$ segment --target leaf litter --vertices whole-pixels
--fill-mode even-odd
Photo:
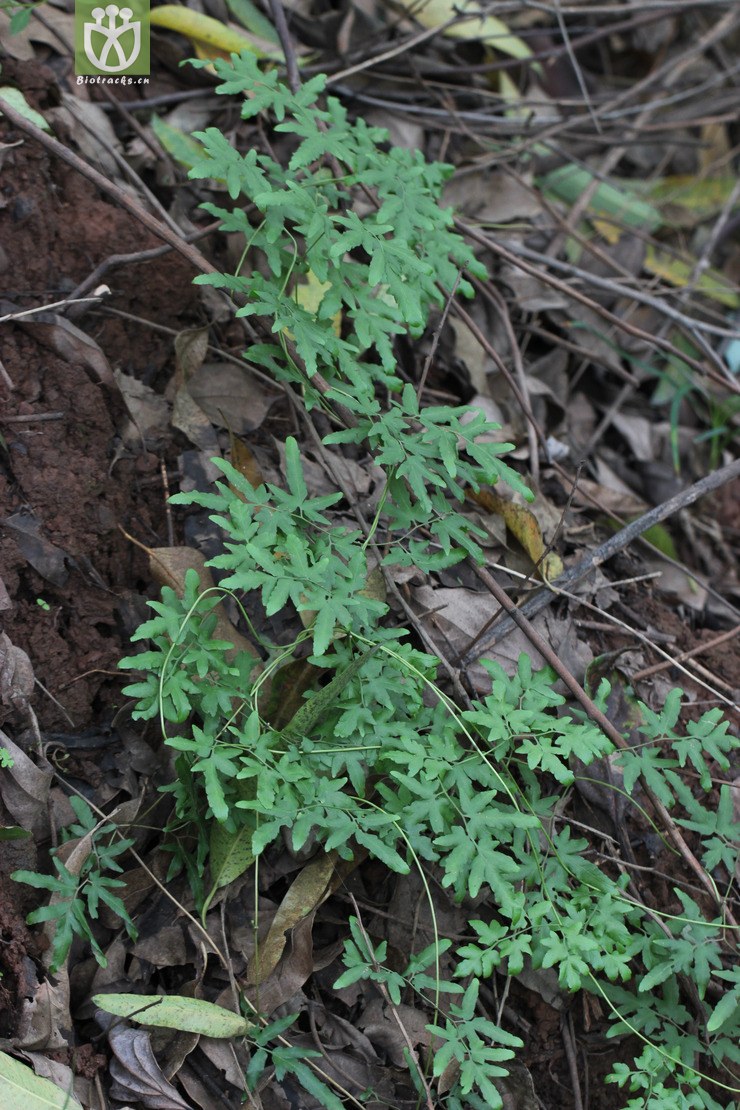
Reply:
[[[375,939],[388,938],[400,963],[433,937],[427,902],[412,876],[393,876],[361,859],[335,883],[336,861],[327,855],[299,861],[288,847],[260,866],[258,905],[247,896],[246,857],[234,863],[205,923],[198,924],[188,883],[170,883],[145,817],[163,770],[155,762],[125,778],[119,771],[128,758],[115,669],[151,581],[182,591],[187,569],[203,570],[203,553],[167,543],[162,472],[176,485],[187,472],[191,445],[208,455],[253,449],[277,471],[284,468],[283,442],[296,431],[286,403],[234,363],[206,361],[208,298],[198,302],[181,274],[178,296],[165,263],[152,262],[146,280],[159,305],[113,281],[114,308],[140,315],[128,326],[97,308],[74,325],[54,312],[18,325],[7,363],[9,416],[32,417],[96,384],[98,407],[93,436],[71,435],[56,439],[53,424],[4,424],[6,515],[2,543],[11,556],[5,579],[11,606],[0,678],[8,734],[1,743],[13,762],[0,781],[2,806],[43,852],[57,838],[61,822],[49,806],[51,784],[103,801],[109,819],[141,809],[141,864],[130,860],[123,875],[128,891],[146,891],[131,911],[142,920],[160,898],[146,949],[120,935],[115,917],[101,915],[100,938],[135,995],[116,995],[130,1020],[152,992],[176,1006],[172,983],[193,987],[182,1012],[206,1012],[216,999],[231,1022],[243,1021],[223,999],[236,984],[267,1014],[283,1006],[303,1015],[298,1044],[323,1050],[327,1071],[354,1094],[372,1086],[386,1105],[415,1105],[415,1091],[399,1076],[409,1048],[389,1007],[370,983],[335,991],[350,891]],[[583,113],[601,117],[602,150],[619,147],[625,115],[601,113],[599,78],[614,91],[585,45],[572,56],[570,38],[584,33],[570,11],[564,25],[542,12],[519,12],[509,23],[441,4],[413,10],[420,25],[443,32],[418,44],[413,56],[429,67],[434,100],[409,98],[408,73],[376,68],[386,115],[402,118],[413,107],[413,142],[437,149],[443,116],[446,155],[463,171],[453,178],[449,199],[505,246],[527,245],[541,255],[537,276],[504,261],[495,271],[513,327],[496,346],[513,366],[512,335],[522,357],[524,384],[542,434],[564,445],[566,461],[542,458],[541,500],[531,511],[493,499],[483,506],[505,524],[490,530],[489,562],[538,585],[535,565],[552,558],[546,581],[593,542],[595,532],[662,500],[660,481],[686,482],[731,456],[738,412],[731,403],[737,384],[716,352],[708,357],[702,326],[730,331],[740,269],[727,230],[738,213],[726,172],[728,124],[712,135],[700,124],[700,153],[671,137],[671,109],[645,103],[643,120],[665,119],[655,138],[629,147],[611,168],[603,152],[581,164],[558,80]],[[680,646],[692,644],[713,591],[737,601],[737,522],[728,511],[726,535],[703,544],[688,530],[670,529],[672,566],[641,554],[619,569],[628,582],[659,568],[658,589],[628,583],[619,593],[619,611],[646,633],[668,629]],[[116,1104],[187,1108],[177,1082],[196,1105],[208,1106],[215,1075],[236,1102],[239,1070],[202,1039],[214,1033],[204,1019],[168,1076],[147,1032],[98,1015],[113,1055],[100,1077]],[[500,1091],[505,1105],[561,1105],[570,1080],[562,1042],[546,1039],[547,1022],[564,1002],[544,971],[530,970],[507,982],[508,1001],[485,999],[487,1010],[506,1005],[514,1027],[544,1032]],[[68,984],[87,956],[78,948],[55,982],[43,976],[44,954],[33,953],[41,979],[21,1009],[13,1043],[43,1075],[38,1053],[67,1048],[70,1071],[48,1074],[60,1092],[75,1069],[75,1051],[93,1036],[91,974],[80,975],[73,1000]],[[443,333],[449,350],[427,377],[428,396],[498,404],[530,469],[524,418],[495,362],[458,320]],[[440,578],[411,584],[398,575],[422,625],[444,654],[460,657],[499,607],[485,592]],[[598,653],[633,646],[628,629],[585,628],[584,611],[563,600],[557,616],[538,617],[537,628],[580,678]],[[639,21],[608,41],[615,69],[669,52],[681,70],[687,43],[678,13],[641,29]],[[110,741],[102,763],[120,785],[105,790],[73,748],[47,759],[46,736],[60,720],[75,731],[105,719]],[[6,40],[30,68],[21,81],[31,102],[43,108],[60,79],[40,70],[39,48],[58,55],[58,41],[32,22],[33,32]],[[203,57],[230,49],[238,31],[187,9],[158,9],[160,26],[182,30]],[[13,154],[19,168],[13,223],[36,233],[48,220],[31,149]],[[629,291],[644,281],[658,282],[667,302],[698,320],[698,336],[687,336],[653,306],[634,308]],[[565,162],[539,176],[512,173],[502,134],[515,149],[531,143],[524,120],[544,130],[538,158]],[[73,282],[93,267],[59,234],[48,254]],[[468,917],[435,885],[435,906],[441,935],[464,934]],[[427,1014],[403,1002],[395,1011],[415,1050],[428,1047]],[[344,477],[359,501],[373,487],[364,459],[346,454]],[[311,496],[333,488],[306,442],[301,451]],[[67,204],[88,203],[102,227],[113,210],[66,178]],[[255,1105],[284,1106],[297,1095],[275,1077],[255,1096]],[[367,115],[374,96],[361,79],[342,74],[349,98]],[[519,632],[494,650],[510,672],[528,640]],[[109,107],[63,88],[58,98],[99,119]],[[238,356],[244,337],[213,314],[218,343]],[[164,95],[182,93],[184,83],[155,61],[153,84]],[[604,1064],[591,1057],[592,1106],[616,1107],[599,1081]],[[739,686],[737,642],[730,640],[721,663],[729,687]],[[217,634],[259,651],[223,609]],[[304,45],[336,50],[329,24],[318,20]],[[72,626],[85,631],[55,667],[54,648]],[[34,1078],[27,1064],[6,1056],[16,1088]],[[548,269],[551,235],[562,240],[565,270]],[[560,370],[543,390],[538,363],[560,355]],[[181,145],[160,127],[158,136],[176,162],[188,164]],[[74,123],[66,141],[86,157],[97,157]],[[41,739],[23,732],[30,703],[40,715]],[[362,15],[388,34],[383,10],[365,3]],[[41,371],[47,350],[58,358],[59,385]],[[663,329],[673,349],[669,356],[651,348],[650,337]],[[450,114],[443,80],[452,80],[461,115]],[[721,111],[723,75],[705,74]],[[32,266],[18,286],[47,288]],[[123,537],[116,525],[139,537],[152,563]],[[49,593],[56,608],[50,620],[35,601]],[[130,139],[125,121],[112,112],[113,134]],[[621,320],[638,320],[639,337],[619,333]],[[90,254],[96,265],[109,252],[109,235]],[[598,15],[578,12],[603,42]],[[561,1089],[553,1103],[547,1076],[555,1069]],[[689,84],[687,97],[696,113],[706,108]],[[588,292],[590,306],[572,296],[568,282]],[[14,890],[13,910],[19,922],[27,908]],[[147,332],[147,322],[170,328],[169,338]],[[33,529],[12,526],[31,507]],[[460,65],[473,67],[468,87],[459,84]],[[108,467],[110,448],[120,452],[120,471]],[[645,82],[656,98],[661,83],[647,71]],[[136,434],[121,421],[121,396]],[[485,676],[474,664],[467,673],[475,685]],[[91,850],[82,838],[68,859]],[[640,690],[648,701],[663,694],[655,687]],[[141,232],[133,250],[153,246]],[[589,97],[578,79],[586,66]],[[609,286],[589,286],[589,273]],[[512,61],[534,62],[512,72]]]

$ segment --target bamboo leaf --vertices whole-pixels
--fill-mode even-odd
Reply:
[[[126,994],[102,994],[94,996],[93,1001],[98,1008],[115,1016],[132,1020],[144,1025],[160,1028],[174,1029],[220,1039],[245,1036],[252,1024],[241,1016],[207,1001],[183,996],[146,996]]]

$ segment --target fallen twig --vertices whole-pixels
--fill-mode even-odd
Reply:
[[[6,99],[0,96],[0,111],[18,129],[29,135],[50,153],[64,162],[92,182],[95,186],[114,200],[158,237],[168,243],[192,264],[201,273],[214,273],[215,268],[202,253],[185,241],[184,236],[177,233],[142,207],[132,196],[73,152],[52,136],[47,134],[13,108]]]
[[[658,673],[671,666],[682,663],[718,646],[734,638],[740,631],[740,623],[708,641],[700,644],[694,648],[683,652],[676,656],[636,672],[631,677],[633,682],[640,680]]]
[[[740,477],[740,458],[695,483],[629,524],[596,548],[542,591],[523,604],[516,612],[527,618],[531,618],[551,604],[557,598],[559,590],[567,590],[583,580],[598,567],[621,551],[655,524],[659,523],[709,493]],[[516,621],[510,616],[499,621],[494,628],[492,621],[490,635],[479,634],[474,642],[461,657],[463,663],[477,657],[510,634]],[[514,605],[507,596],[507,608]]]

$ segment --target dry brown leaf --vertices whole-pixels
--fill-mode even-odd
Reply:
[[[230,433],[230,463],[255,489],[264,484],[264,479],[256,458],[250,447],[242,440]],[[237,496],[243,497],[237,490]]]
[[[502,1110],[537,1110],[542,1105],[536,1094],[531,1074],[525,1066],[515,1061],[507,1061],[507,1076],[494,1079],[494,1084],[502,1098],[503,1106]]]
[[[660,576],[654,580],[654,587],[661,592],[679,600],[683,604],[694,611],[702,613],[705,608],[709,592],[688,572],[659,558],[652,559],[643,555],[644,568],[646,572],[660,572]]]
[[[61,50],[61,43],[65,41],[73,44],[75,37],[75,17],[73,11],[64,11],[51,4],[45,6],[43,22],[32,18],[29,23],[22,31],[10,34],[10,20],[14,8],[0,9],[0,39],[3,45],[3,52],[20,61],[31,61],[36,55],[33,43],[41,43],[51,47],[58,55]]]
[[[7,710],[25,713],[35,685],[33,668],[26,652],[12,643],[4,631],[0,636],[0,706]],[[0,720],[4,716],[0,714]]]
[[[203,1053],[218,1070],[223,1074],[225,1081],[241,1091],[246,1089],[243,1063],[239,1059],[236,1045],[231,1041],[201,1036],[199,1047]],[[216,1000],[216,1004],[222,1005],[233,1010],[234,1001],[230,989]]]
[[[161,1063],[161,1068],[166,1079],[171,1080],[179,1075],[180,1070],[186,1060],[199,1044],[201,1037],[200,1033],[171,1029],[158,1029],[151,1032],[152,1044],[156,1057]]]
[[[282,901],[272,922],[269,932],[254,959],[250,963],[248,978],[249,983],[263,982],[270,976],[276,967],[285,949],[289,933],[303,920],[314,913],[317,908],[330,894],[337,860],[335,852],[318,856],[302,870],[292,884]]]
[[[431,627],[433,637],[445,655],[464,654],[472,641],[491,618],[501,610],[498,603],[490,594],[457,587],[434,589],[428,585],[411,590],[415,608],[422,611],[422,620]],[[592,656],[587,643],[579,640],[572,622],[566,619],[561,620],[551,614],[541,613],[531,622],[534,628],[552,647],[576,676],[582,675]],[[515,627],[502,641],[486,650],[485,659],[499,662],[509,676],[516,671],[520,654],[529,655],[536,670],[546,666],[546,662],[521,629]],[[474,662],[467,666],[468,675],[479,690],[490,690],[490,679],[480,663]]]
[[[109,178],[115,179],[121,177],[121,171],[112,151],[120,152],[121,144],[107,114],[99,104],[62,91],[62,102],[60,106],[46,110],[46,117],[58,134],[71,139],[83,157],[94,165]]]
[[[121,1101],[129,1100],[141,1103],[150,1110],[191,1110],[190,1106],[180,1096],[176,1090],[166,1079],[154,1055],[148,1034],[145,1030],[131,1028],[101,1011],[96,1011],[96,1022],[106,1030],[113,1057],[110,1066],[110,1074],[113,1081],[110,1092],[112,1097]]]
[[[597,312],[579,303],[571,301],[566,312],[553,312],[553,320],[568,334],[572,341],[591,353],[595,364],[609,368],[617,374],[622,373],[622,358],[615,346],[606,336],[606,326]]]
[[[525,958],[525,963],[523,969],[517,976],[517,981],[527,989],[539,995],[547,1005],[558,1011],[563,1011],[569,1003],[569,996],[560,988],[557,971],[553,968],[533,968],[530,961]]]
[[[13,603],[12,603],[3,580],[0,575],[0,612],[4,612],[13,608]]]
[[[646,511],[648,507],[645,501],[628,489],[616,490],[593,480],[580,477],[573,496],[573,505],[591,508],[597,506],[606,513],[627,517],[640,515]]]
[[[91,1106],[91,1086],[90,1081],[75,1075],[71,1068],[62,1062],[51,1059],[44,1052],[23,1052],[24,1057],[32,1067],[35,1074],[52,1082],[63,1092],[70,1092],[77,1100],[80,1106],[87,1108]]]
[[[40,523],[31,512],[20,510],[3,520],[3,527],[10,531],[14,542],[28,563],[46,580],[59,587],[65,586],[69,575],[67,565],[68,561],[74,565],[74,559],[61,548],[55,545],[42,534]]]
[[[46,1051],[54,1051],[68,1048],[71,1042],[73,1025],[70,1010],[70,991],[69,978],[66,969],[62,968],[55,976],[54,983],[46,980],[39,984],[33,998],[23,1000],[17,1036],[14,1042],[17,1047],[29,1050]]]
[[[215,425],[229,428],[239,436],[252,432],[261,426],[269,410],[280,396],[277,392],[268,391],[249,371],[246,365],[243,369],[230,363],[208,362],[199,367],[188,380],[188,389],[194,401]]]
[[[368,1036],[358,1028],[355,1024],[324,1008],[316,1007],[315,1016],[317,1025],[321,1032],[322,1043],[327,1046],[343,1048],[351,1048],[363,1058],[372,1062],[377,1061],[377,1054]]]
[[[120,369],[115,369],[115,378],[125,403],[132,426],[123,430],[123,437],[127,445],[132,448],[140,444],[150,448],[163,439],[167,432],[170,421],[170,407],[166,399],[135,377],[123,373]]]
[[[116,893],[123,902],[130,917],[136,910],[156,888],[156,883],[152,875],[153,870],[161,882],[165,878],[171,858],[169,853],[157,852],[154,858],[149,858],[149,868],[134,867],[119,876],[125,885]],[[100,921],[106,929],[117,929],[120,925],[120,918],[108,906],[100,905]]]
[[[174,427],[183,432],[191,442],[202,450],[214,455],[220,455],[218,439],[210,419],[190,393],[190,381],[200,368],[208,350],[209,334],[208,326],[182,330],[174,339],[176,368],[174,379],[175,393],[173,406],[172,423]]]
[[[80,365],[88,372],[93,381],[99,382],[109,387],[117,393],[117,387],[113,373],[106,357],[99,345],[88,335],[66,318],[50,312],[37,313],[30,321],[19,321],[19,325],[30,333],[43,344],[54,351],[68,363]]]
[[[493,442],[497,443],[507,441],[504,426],[506,422],[504,414],[498,403],[488,393],[476,393],[469,401],[469,411],[461,419],[461,424],[465,425],[475,418],[475,410],[479,411],[488,421],[502,425],[499,431],[485,432],[476,437],[476,442],[482,443]]]
[[[176,336],[174,342],[176,361],[176,382],[178,387],[186,385],[202,365],[208,351],[209,339],[209,330],[208,326],[184,329]]]
[[[397,1082],[391,1069],[376,1062],[363,1059],[353,1052],[349,1052],[338,1049],[328,1049],[321,1062],[322,1072],[343,1087],[358,1096],[362,1092],[371,1090],[372,1094],[369,1100],[362,1103],[369,1110],[383,1110],[396,1105]],[[309,1049],[316,1047],[310,1037],[303,1035],[295,1038],[293,1043],[298,1047]],[[410,1105],[416,1106],[416,1099]]]
[[[290,950],[284,954],[272,974],[257,987],[248,988],[247,995],[250,1003],[268,1016],[280,1007],[290,1002],[292,1008],[299,1009],[296,997],[315,969],[313,943],[313,927],[315,910],[293,927],[290,939]]]
[[[420,1045],[429,1046],[432,1037],[426,1028],[429,1020],[424,1011],[403,1003],[392,1006],[380,997],[371,1000],[363,1012],[358,1024],[372,1044],[381,1048],[395,1067],[405,1067],[405,1052],[408,1048],[409,1040],[414,1047]],[[399,1020],[405,1032],[406,1038],[399,1026]]]
[[[521,311],[535,313],[565,309],[569,303],[566,297],[548,285],[545,281],[534,275],[530,274],[511,264],[506,264],[501,267],[501,281],[510,287],[515,296],[516,303]]]
[[[193,1106],[201,1110],[213,1110],[214,1104],[214,1095],[212,1086],[206,1084],[199,1073],[186,1061],[177,1076],[179,1082],[185,1091]],[[244,1104],[249,1110],[261,1110],[262,1104],[258,1095],[252,1094],[249,1102]],[[285,1110],[292,1110],[287,1102]]]
[[[634,413],[617,412],[612,415],[612,425],[623,436],[630,448],[632,455],[637,459],[643,461],[653,461],[659,453],[656,441],[656,430],[655,421]]]
[[[180,967],[186,964],[192,953],[188,945],[181,925],[177,921],[169,924],[159,924],[155,932],[150,935],[142,935],[133,946],[132,951],[134,956],[146,961],[156,968]]]
[[[601,454],[594,459],[597,480],[602,485],[612,490],[625,495],[630,494],[634,495],[632,488],[618,475]]]
[[[173,426],[184,434],[193,445],[212,456],[220,456],[221,453],[216,432],[210,419],[203,411],[193,398],[187,388],[184,386],[177,391],[174,402],[171,421]]]
[[[483,347],[476,336],[470,329],[465,321],[458,319],[454,319],[449,323],[455,335],[454,349],[456,357],[463,361],[469,373],[471,382],[478,393],[484,394],[488,387],[488,374],[495,370],[496,366],[493,360]]]
[[[521,219],[533,219],[543,213],[542,203],[537,191],[522,179],[518,180],[510,174],[500,170],[491,170],[489,165],[478,166],[467,166],[457,172],[446,186],[443,195],[444,204],[453,206],[464,215],[475,219],[477,224],[498,225]],[[490,162],[490,155],[485,155],[486,162]]]
[[[0,730],[0,747],[5,748],[12,760],[12,765],[4,768],[0,781],[0,795],[5,806],[20,827],[32,832],[37,840],[44,840],[49,834],[49,819],[48,802],[49,790],[52,779],[52,768],[47,764],[38,767],[22,749],[15,744],[5,733]]]

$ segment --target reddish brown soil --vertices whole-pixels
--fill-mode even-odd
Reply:
[[[37,680],[44,685],[33,701],[43,736],[50,731],[75,732],[104,725],[119,702],[122,683],[115,666],[129,648],[129,634],[142,616],[141,599],[151,582],[143,553],[124,536],[122,529],[154,547],[167,544],[159,455],[153,451],[116,457],[123,408],[119,397],[74,359],[67,361],[44,344],[31,322],[4,328],[1,358],[13,389],[0,384],[3,417],[61,413],[59,420],[0,423],[0,517],[31,513],[42,539],[57,549],[55,567],[64,580],[51,581],[30,565],[10,528],[0,528],[0,574],[13,607],[0,614],[2,630],[29,655]],[[158,241],[76,173],[28,140],[0,151],[4,176],[0,188],[0,293],[3,315],[64,298],[109,255],[158,247]],[[174,253],[146,263],[119,268],[104,278],[111,290],[109,306],[178,331],[200,320],[190,267]],[[110,365],[162,389],[173,373],[173,339],[132,320],[91,315],[78,323],[100,346]],[[34,993],[26,981],[37,953],[17,884],[7,883],[0,868],[0,1038],[13,1036],[23,998]],[[530,1023],[526,1062],[548,1107],[571,1107],[572,1095],[560,1015],[533,993],[514,988],[512,996]],[[590,1030],[590,1018],[575,1002],[572,1022],[580,1052],[578,1064],[589,1073],[589,1105],[594,1110],[623,1105],[623,1098],[602,1080],[618,1053]],[[710,629],[693,629],[660,601],[647,603],[642,596],[638,602],[654,628],[674,636],[677,653],[717,635]],[[7,63],[4,80],[21,86],[33,105],[47,108],[55,80],[42,66]],[[733,685],[740,670],[740,642],[734,640],[709,651],[701,660],[711,672]],[[740,529],[739,508],[727,490],[716,506],[730,529]],[[103,773],[94,758],[75,764],[76,773],[97,786]],[[103,1060],[88,1047],[77,1060],[78,1073],[93,1075]],[[0,143],[9,142],[8,129],[0,121]]]
[[[75,733],[105,721],[118,701],[122,680],[115,672],[137,617],[131,607],[150,583],[144,555],[123,536],[121,528],[154,545],[165,542],[159,457],[151,452],[113,462],[123,404],[81,365],[56,355],[28,326],[3,325],[2,362],[13,389],[0,382],[1,414],[5,418],[61,412],[62,418],[47,422],[3,422],[0,426],[0,517],[32,513],[43,539],[58,549],[57,562],[65,583],[55,585],[34,569],[18,546],[12,530],[0,527],[0,574],[13,607],[0,614],[0,625],[14,644],[28,651],[37,680],[46,688],[33,699],[43,736],[48,729]],[[64,297],[109,255],[149,249],[160,244],[127,215],[110,204],[80,176],[28,140],[3,151],[3,177],[0,189],[0,293],[3,314],[54,302]],[[107,277],[113,307],[178,330],[197,321],[190,272],[181,259],[168,254],[155,261],[116,270]],[[28,907],[18,905],[20,888],[0,875],[0,1038],[12,1035],[23,997],[34,995],[24,980],[36,950],[24,920]],[[100,345],[111,366],[149,381],[172,373],[172,339],[136,323],[103,317],[78,323]],[[46,74],[28,64],[21,78],[31,101],[39,101],[51,85]],[[8,128],[0,123],[0,144],[8,141]]]

